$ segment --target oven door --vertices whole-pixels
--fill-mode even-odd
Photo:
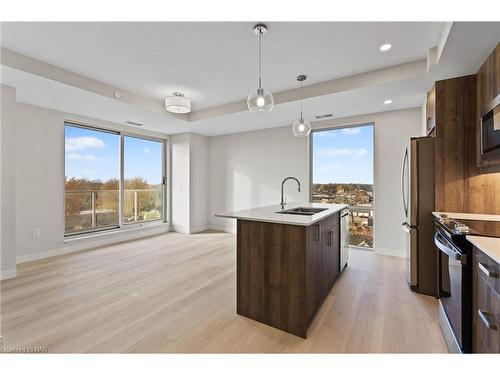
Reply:
[[[434,239],[435,244],[438,249],[438,265],[439,269],[438,280],[438,295],[458,346],[463,350],[464,348],[464,319],[463,276],[464,266],[466,257],[438,230],[435,234]]]

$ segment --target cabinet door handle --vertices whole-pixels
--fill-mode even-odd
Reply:
[[[317,230],[316,237],[316,241],[320,241],[321,239],[321,229],[320,224],[316,224],[315,226]]]
[[[488,329],[493,330],[497,330],[497,326],[492,322],[490,321],[489,316],[490,314],[484,310],[478,309],[478,314],[483,323]]]
[[[333,246],[334,242],[333,234],[334,236],[334,234],[332,230],[330,230],[329,233],[329,246]]]
[[[489,277],[494,278],[498,278],[498,274],[496,272],[490,271],[487,265],[480,262],[478,264],[478,268],[486,275]]]

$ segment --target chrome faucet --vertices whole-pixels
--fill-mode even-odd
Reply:
[[[300,182],[297,178],[293,177],[287,177],[282,181],[281,188],[281,202],[280,204],[282,209],[284,209],[286,204],[286,198],[284,201],[283,191],[284,183],[288,180],[295,180],[298,184],[298,192],[302,191],[301,190],[301,186]]]

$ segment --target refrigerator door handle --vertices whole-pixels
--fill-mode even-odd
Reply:
[[[402,228],[404,232],[409,233],[410,233],[411,228],[410,227],[408,224],[409,223],[404,222],[403,224],[402,222]]]
[[[407,167],[408,161],[408,148],[405,149],[405,150],[402,167],[402,174],[401,179],[402,193],[403,207],[406,219],[408,220],[408,209],[406,196],[405,191],[405,172]]]
[[[414,225],[410,225],[409,223],[405,222],[403,222],[402,225],[403,231],[407,232],[405,233],[411,233],[409,232],[413,229],[418,229],[418,226]]]

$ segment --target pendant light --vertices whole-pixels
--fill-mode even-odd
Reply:
[[[273,109],[274,101],[272,94],[268,91],[262,88],[262,35],[267,34],[267,26],[263,24],[258,24],[254,26],[254,32],[259,38],[259,76],[258,87],[256,91],[251,93],[248,97],[247,102],[248,108],[251,113],[262,112],[269,112]]]
[[[300,118],[293,123],[292,128],[293,134],[297,137],[306,137],[310,134],[311,130],[311,125],[308,121],[303,119],[302,104],[303,99],[302,94],[302,88],[303,82],[307,79],[306,75],[299,75],[296,80],[300,82]]]

